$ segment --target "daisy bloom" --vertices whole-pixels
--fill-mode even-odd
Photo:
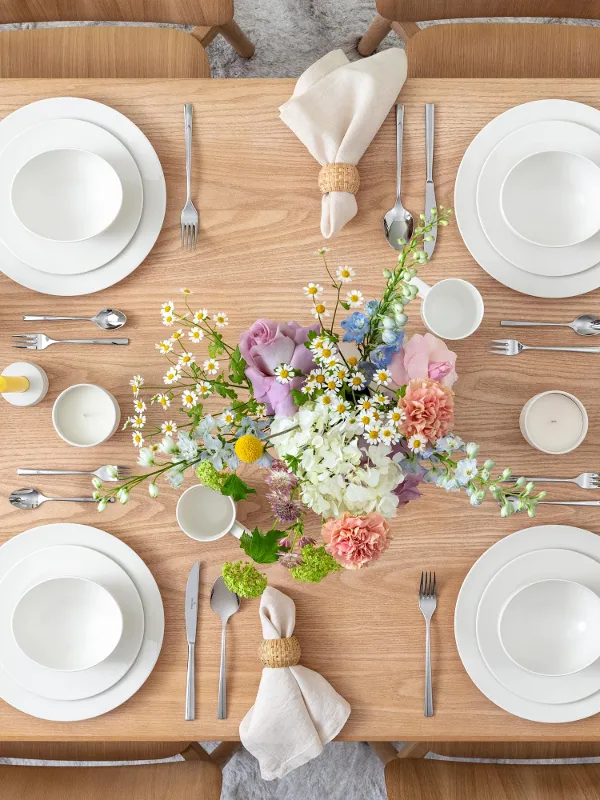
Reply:
[[[337,348],[330,343],[326,342],[321,349],[319,353],[319,358],[326,360],[330,359],[337,354]]]
[[[158,452],[159,450],[159,444],[155,443],[153,443],[148,445],[149,449],[154,453]]]
[[[195,355],[189,352],[183,352],[179,357],[178,362],[179,367],[188,367],[196,361]]]
[[[314,353],[319,353],[321,349],[325,346],[325,344],[329,342],[328,338],[324,336],[315,336],[310,344],[310,350]]]
[[[333,406],[336,413],[339,417],[345,419],[348,415],[350,410],[350,406],[349,402],[338,396]]]
[[[312,309],[312,312],[316,319],[319,319],[319,317],[325,317],[329,316],[329,312],[324,301],[320,301],[315,303]]]
[[[140,429],[145,425],[146,421],[146,416],[142,414],[136,414],[132,419],[131,423],[132,427]]]
[[[141,448],[144,443],[144,439],[140,432],[135,430],[132,434],[132,440],[135,447],[137,447]]]
[[[327,390],[331,391],[335,391],[337,389],[341,387],[341,381],[334,376],[327,377],[325,386]]]
[[[174,324],[175,320],[175,318],[173,314],[163,314],[162,320],[164,325],[168,327],[169,327]]]
[[[363,397],[358,401],[357,405],[362,409],[366,411],[372,409],[374,405],[370,397]]]
[[[192,291],[188,288],[181,287],[180,292],[184,295],[191,295],[192,293]]]
[[[327,392],[319,397],[318,401],[321,406],[328,408],[333,408],[337,403],[338,398],[335,394]]]
[[[408,446],[413,453],[417,453],[421,454],[425,452],[427,445],[427,440],[423,435],[415,434],[409,438],[407,442]]]
[[[146,403],[142,400],[138,398],[134,402],[134,409],[137,413],[141,414],[142,413],[146,410]]]
[[[380,423],[383,421],[383,416],[382,412],[378,409],[377,408],[373,408],[370,412],[372,418],[375,422]]]
[[[303,292],[308,296],[316,299],[322,294],[323,288],[320,284],[316,284],[311,282],[307,286],[303,287]]]
[[[209,318],[209,314],[208,310],[204,308],[196,312],[193,316],[193,321],[197,324],[201,323]]]
[[[137,396],[139,392],[141,387],[144,383],[144,379],[139,375],[132,377],[129,383],[132,388],[133,394]]]
[[[166,355],[173,350],[173,342],[169,339],[161,341],[157,344],[155,344],[155,348],[158,349],[161,354]]]
[[[356,371],[350,377],[348,382],[350,387],[353,389],[359,390],[363,388],[366,384],[366,379],[363,373]]]
[[[376,371],[375,376],[374,376],[377,383],[381,385],[387,386],[390,381],[392,377],[390,371],[386,369],[380,369]]]
[[[357,417],[357,421],[365,427],[369,426],[373,423],[373,419],[370,411],[360,411]]]
[[[219,362],[215,359],[210,358],[203,362],[203,369],[210,375],[217,375],[219,368]]]
[[[209,397],[212,393],[212,388],[211,384],[205,381],[202,381],[196,384],[196,390],[200,395],[201,397],[205,398]]]
[[[228,324],[228,315],[223,312],[219,312],[213,315],[213,319],[217,327],[222,328],[226,327]]]
[[[308,375],[309,379],[312,377],[317,388],[321,388],[325,387],[327,379],[325,373],[321,370],[314,370]]]
[[[173,315],[172,314],[174,313],[175,307],[173,302],[169,300],[165,303],[162,304],[161,309],[161,313],[163,316],[169,314]]]
[[[384,406],[388,406],[392,402],[391,398],[382,393],[379,393],[374,395],[372,399],[380,407]]]
[[[161,432],[167,436],[172,436],[177,430],[177,426],[174,421],[170,420],[171,421],[165,421],[161,426]]]
[[[321,363],[324,368],[328,370],[334,369],[339,364],[339,360],[337,355],[335,355],[325,360],[321,360]]]
[[[155,399],[155,402],[157,402],[164,408],[170,407],[171,401],[170,397],[165,394],[158,394]]]
[[[171,340],[174,342],[183,338],[184,337],[184,333],[182,329],[178,329],[177,331],[173,332],[171,336]]]
[[[193,408],[197,404],[198,398],[195,392],[187,390],[182,393],[181,397],[182,403],[185,408]]]
[[[204,333],[201,329],[197,327],[193,327],[188,333],[189,339],[193,342],[197,342],[201,341],[204,337]]]
[[[332,374],[342,383],[346,381],[348,377],[348,369],[344,365],[340,365],[336,364],[332,369]]]
[[[313,393],[317,387],[316,381],[313,379],[307,379],[301,388],[301,392],[305,394],[309,395]]]
[[[399,433],[395,427],[387,425],[381,428],[379,432],[379,439],[381,443],[393,445],[398,442],[400,437]]]
[[[354,356],[349,356],[345,358],[347,362],[350,367],[355,367],[358,363],[358,357]]]
[[[406,416],[404,411],[398,407],[396,407],[389,411],[387,415],[388,421],[392,424],[397,425],[401,424],[404,420]]]
[[[163,378],[164,383],[168,385],[175,383],[180,379],[181,375],[180,370],[176,367],[172,366],[167,372]]]
[[[257,416],[261,418],[266,416],[266,405],[262,403],[256,404],[256,408],[255,412]]]
[[[223,426],[228,426],[235,422],[235,413],[231,409],[227,409],[223,411],[220,417],[220,424]]]
[[[357,308],[363,305],[364,300],[362,292],[358,290],[353,290],[347,293],[346,300],[351,308]]]
[[[355,275],[354,269],[346,265],[338,267],[336,271],[336,276],[340,282],[345,283],[351,283],[352,279]]]
[[[275,368],[274,373],[276,377],[277,382],[282,384],[286,384],[292,381],[295,376],[295,370],[288,364],[285,363]]]
[[[372,424],[367,427],[363,433],[363,437],[370,443],[376,443],[380,441],[380,428],[377,424]]]

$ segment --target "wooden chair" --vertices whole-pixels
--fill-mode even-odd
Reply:
[[[473,759],[516,759],[521,760],[599,757],[600,744],[530,743],[499,743],[407,743],[398,753],[390,743],[371,743],[385,765],[385,778],[388,800],[464,800],[471,797],[480,800],[572,800],[590,800],[600,797],[600,763],[568,764],[508,764],[443,761],[423,758],[428,752],[447,757]]]
[[[163,763],[143,765],[85,767],[0,765],[0,797],[4,800],[110,800],[123,797],[129,800],[220,800],[222,779],[221,769],[240,743],[223,743],[210,755],[197,743],[177,742],[163,743],[143,742],[133,743],[111,742],[87,743],[15,743],[0,743],[0,757],[60,761],[132,761],[165,759],[181,753],[186,762]]]
[[[0,78],[195,78],[210,77],[210,68],[204,47],[220,32],[242,56],[250,57],[255,49],[233,20],[233,0],[95,0],[0,0],[0,24],[12,23],[86,21],[101,22],[167,23],[196,26],[190,34],[172,27],[122,27],[112,26],[56,27],[31,30],[0,31]]]
[[[406,43],[409,77],[458,78],[511,78],[528,77],[537,78],[600,77],[600,28],[561,24],[468,22],[459,24],[442,24],[420,29],[416,23],[422,21],[490,17],[539,17],[600,19],[600,0],[376,0],[378,16],[358,45],[359,53],[369,56],[392,28]]]

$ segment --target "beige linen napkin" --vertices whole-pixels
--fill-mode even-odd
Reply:
[[[240,724],[240,739],[245,748],[258,759],[263,779],[270,780],[283,777],[293,770],[319,755],[325,745],[337,735],[344,725],[350,713],[350,706],[321,675],[307,668],[297,665],[274,668],[264,667],[255,703]],[[278,639],[292,637],[295,625],[295,605],[293,600],[275,588],[267,587],[261,598],[260,613],[264,639]]]
[[[407,61],[405,52],[398,48],[393,48],[351,63],[341,50],[331,51],[306,70],[297,81],[292,97],[280,107],[280,118],[304,144],[315,159],[322,165],[334,163],[357,165],[359,161],[392,107],[405,81],[407,73]],[[358,213],[355,195],[347,191],[330,191],[322,197],[321,232],[326,239],[333,236]]]

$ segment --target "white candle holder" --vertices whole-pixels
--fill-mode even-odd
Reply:
[[[1,374],[5,377],[25,377],[29,382],[29,387],[23,392],[18,391],[2,393],[2,396],[6,401],[15,406],[24,407],[36,405],[43,400],[47,393],[49,385],[47,374],[43,369],[34,363],[24,362],[15,362],[4,369]]]
[[[588,428],[588,417],[586,409],[579,399],[567,392],[556,390],[552,390],[535,395],[524,405],[520,417],[520,428],[523,436],[530,445],[542,452],[552,455],[561,455],[570,452],[578,447],[585,439]],[[565,435],[565,427],[571,421],[564,419],[565,412],[570,414],[572,410],[568,403],[572,403],[573,409],[577,409],[581,416],[580,429],[576,431],[577,418],[574,413],[574,427],[571,439]],[[555,434],[559,434],[556,439],[561,442],[554,450],[548,443]],[[569,401],[559,400],[554,405],[551,401],[553,397],[558,398],[567,398]],[[559,419],[562,413],[563,419]]]
[[[52,421],[56,431],[61,438],[70,445],[78,447],[90,447],[99,445],[108,440],[118,428],[121,414],[119,406],[113,395],[102,387],[92,384],[77,384],[66,389],[58,396],[53,406]],[[93,432],[89,429],[93,427]]]

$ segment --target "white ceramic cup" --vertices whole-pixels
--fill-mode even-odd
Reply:
[[[410,282],[417,287],[419,295],[422,299],[421,314],[424,323],[431,333],[443,339],[452,340],[463,339],[473,334],[482,322],[484,311],[484,303],[481,295],[475,286],[465,280],[453,278],[443,280],[431,286],[415,276]]]
[[[179,498],[176,509],[176,517],[181,530],[188,536],[196,541],[205,542],[215,541],[230,533],[238,539],[248,530],[236,520],[236,505],[232,498],[211,489],[201,484],[197,484],[187,489]]]
[[[542,452],[555,455],[568,453],[577,448],[585,439],[588,428],[588,417],[585,407],[578,398],[567,392],[553,390],[534,395],[522,408],[519,421],[522,435],[531,446]]]

